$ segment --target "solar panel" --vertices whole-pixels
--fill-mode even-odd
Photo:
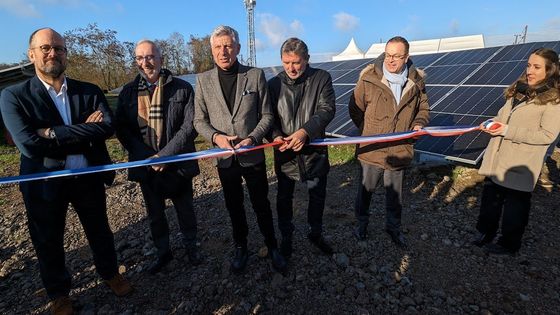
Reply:
[[[462,81],[479,66],[475,64],[470,64],[468,65],[456,65],[436,66],[428,68],[425,70],[427,74],[426,80],[426,84],[449,84],[454,85],[458,84]]]
[[[437,60],[445,55],[445,53],[438,53],[434,54],[432,54],[413,56],[412,59],[413,60],[415,65],[419,68],[424,68],[429,66],[436,62]]]
[[[426,72],[426,91],[429,99],[431,120],[429,126],[469,125],[477,125],[485,120],[495,116],[504,103],[503,91],[522,74],[526,66],[526,60],[530,52],[540,47],[548,47],[560,53],[560,41],[524,44],[411,56],[414,65]],[[310,66],[330,71],[336,96],[336,116],[327,128],[327,133],[332,136],[342,137],[359,135],[359,131],[350,119],[347,106],[356,82],[362,69],[368,64],[372,63],[375,59],[361,59],[357,60],[335,61],[312,64]],[[415,143],[415,150],[420,153],[471,164],[478,164],[489,140],[489,135],[481,132],[472,132],[456,137],[422,137]],[[269,68],[265,68],[265,73],[272,73]]]

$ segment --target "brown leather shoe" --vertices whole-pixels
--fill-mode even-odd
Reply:
[[[50,302],[49,309],[51,314],[54,315],[69,315],[74,314],[72,304],[72,302],[68,296],[61,296],[63,297],[59,297],[54,300]]]
[[[113,292],[116,296],[121,297],[125,296],[129,294],[133,291],[133,288],[130,283],[124,276],[119,273],[118,272],[115,276],[108,280],[105,280],[105,282]]]

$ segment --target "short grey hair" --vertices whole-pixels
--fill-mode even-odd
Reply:
[[[148,39],[144,39],[140,40],[136,43],[134,51],[136,52],[136,49],[142,44],[146,44],[144,43],[150,44],[154,47],[158,57],[162,58],[162,54],[161,50],[157,44],[153,41]]]
[[[219,25],[221,26],[216,27],[213,31],[210,38],[210,42],[211,46],[213,46],[214,38],[217,37],[226,35],[231,37],[234,43],[239,45],[239,36],[237,31],[231,27],[229,26],[223,25]]]
[[[305,42],[302,40],[298,38],[293,37],[288,39],[282,44],[281,49],[281,55],[289,53],[293,53],[307,60],[309,59],[309,55],[308,48]]]

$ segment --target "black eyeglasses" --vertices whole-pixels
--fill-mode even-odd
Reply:
[[[67,53],[67,48],[63,46],[56,46],[46,45],[42,45],[37,47],[35,47],[31,49],[39,48],[43,54],[47,55],[48,54],[54,49],[55,53],[58,55],[62,55],[66,53]]]
[[[401,60],[405,58],[406,56],[407,58],[407,54],[402,55],[394,54],[396,55],[391,55],[386,53],[385,55],[385,59],[388,60],[393,60],[391,59],[397,60]]]
[[[145,56],[135,56],[135,60],[139,63],[143,61],[144,60],[148,62],[154,61],[153,60],[157,57],[154,55],[147,55]]]

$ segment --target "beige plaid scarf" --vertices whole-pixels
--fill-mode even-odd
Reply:
[[[159,145],[162,134],[163,126],[163,85],[166,79],[165,73],[161,70],[160,76],[152,96],[150,97],[150,92],[147,81],[141,76],[138,86],[138,122],[144,142],[156,151],[159,151]]]

